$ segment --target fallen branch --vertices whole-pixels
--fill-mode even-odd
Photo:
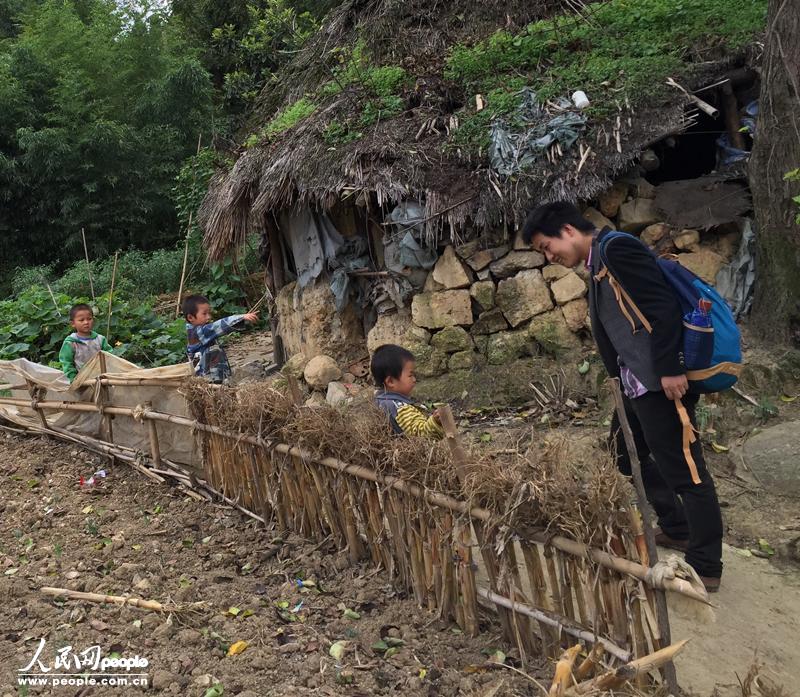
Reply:
[[[39,591],[49,596],[63,597],[69,600],[79,600],[103,604],[126,605],[146,610],[160,612],[178,612],[187,610],[192,608],[161,604],[157,601],[123,596],[106,595],[95,593],[76,591],[64,588],[50,587],[42,587]],[[194,606],[199,606],[203,603],[195,603]]]

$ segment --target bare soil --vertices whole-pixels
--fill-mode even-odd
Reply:
[[[330,545],[316,545],[293,536],[280,540],[240,512],[191,499],[166,486],[154,484],[123,464],[110,469],[102,488],[85,492],[78,482],[109,463],[75,448],[48,440],[0,433],[0,468],[4,488],[0,504],[0,695],[48,694],[97,695],[109,688],[17,688],[16,673],[30,662],[41,638],[48,640],[42,658],[52,665],[57,647],[71,645],[75,653],[98,644],[105,654],[147,657],[151,692],[167,695],[204,695],[218,681],[229,695],[483,695],[502,685],[496,695],[538,695],[534,682],[508,668],[486,667],[487,655],[502,648],[514,666],[514,654],[498,640],[498,629],[487,615],[481,636],[472,640],[392,589],[384,575],[367,566],[353,565]],[[38,591],[43,586],[144,598],[186,606],[203,603],[184,612],[164,613],[48,597]],[[549,685],[552,667],[543,662],[526,670]],[[330,657],[330,647],[337,641],[347,641],[347,651],[340,661]],[[400,644],[394,652],[370,648],[384,637]],[[240,640],[249,644],[242,654],[227,656],[228,648]],[[114,694],[141,694],[140,688],[114,688]]]

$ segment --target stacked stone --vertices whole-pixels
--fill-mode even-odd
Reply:
[[[606,226],[636,235],[659,254],[671,253],[678,255],[678,261],[708,283],[714,284],[719,270],[731,261],[737,250],[741,235],[738,224],[718,226],[712,231],[702,232],[698,230],[675,228],[664,222],[655,205],[656,188],[642,177],[618,181],[598,198],[596,207],[590,207],[584,210],[584,216],[601,229]]]
[[[468,370],[482,363],[501,365],[542,350],[554,352],[579,347],[581,342],[576,332],[588,327],[587,284],[578,273],[557,265],[547,265],[544,256],[517,243],[514,249],[505,246],[480,250],[478,241],[459,247],[447,246],[429,275],[422,293],[413,296],[410,312],[380,316],[366,339],[370,353],[384,343],[401,344],[417,356],[417,371],[420,376],[431,377],[448,371]]]

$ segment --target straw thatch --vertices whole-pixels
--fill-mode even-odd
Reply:
[[[514,32],[539,19],[565,13],[577,22],[583,19],[572,10],[583,3],[557,0],[476,3],[460,0],[439,3],[349,0],[342,4],[276,82],[266,88],[251,125],[255,130],[306,93],[319,102],[315,112],[288,130],[244,151],[231,170],[215,178],[199,213],[210,257],[221,257],[244,243],[247,233],[262,230],[265,215],[298,202],[326,208],[338,200],[368,193],[378,204],[410,198],[424,202],[428,230],[483,230],[507,222],[519,222],[530,200],[588,200],[608,187],[615,175],[629,166],[649,144],[684,129],[687,97],[675,89],[667,103],[662,96],[640,100],[635,111],[625,110],[622,118],[592,124],[581,140],[585,147],[592,146],[592,158],[578,170],[582,150],[575,146],[554,164],[545,158],[523,175],[504,180],[491,170],[485,153],[468,152],[453,146],[450,130],[457,129],[457,111],[475,100],[475,95],[444,78],[444,59],[449,48],[460,42],[481,40],[501,28]],[[320,98],[318,87],[331,80],[333,48],[355,45],[364,40],[373,59],[401,64],[417,78],[414,88],[404,92],[404,113],[367,126],[356,141],[331,146],[324,137],[325,129],[335,118],[343,122],[365,107],[357,89],[349,87],[334,96]],[[705,82],[725,71],[726,64],[706,62],[690,82]]]
[[[215,424],[224,430],[262,438],[265,442],[284,443],[298,447],[316,457],[332,457],[352,465],[362,466],[383,475],[392,475],[424,489],[471,501],[470,505],[489,509],[507,529],[542,529],[588,543],[605,544],[611,531],[627,529],[626,502],[630,500],[628,485],[618,471],[610,455],[599,454],[595,465],[579,466],[565,460],[563,443],[551,442],[545,447],[534,446],[527,452],[493,451],[483,448],[470,453],[464,484],[460,482],[449,448],[443,443],[415,437],[397,437],[392,434],[384,413],[369,402],[333,408],[327,405],[312,408],[295,406],[287,395],[263,383],[243,384],[234,389],[213,387],[201,380],[192,380],[185,389],[186,399],[194,415],[202,422]]]

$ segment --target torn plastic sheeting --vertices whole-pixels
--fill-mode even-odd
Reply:
[[[521,91],[521,101],[515,118],[526,126],[523,132],[514,132],[501,118],[492,122],[490,133],[489,157],[493,169],[500,175],[509,176],[531,167],[544,150],[557,142],[565,149],[572,147],[586,126],[587,119],[585,115],[571,110],[576,108],[569,100],[559,98],[557,105],[566,111],[550,119],[539,103],[535,93],[527,87]]]
[[[289,213],[284,213],[281,217],[281,228],[289,244],[294,260],[299,287],[304,288],[316,279],[323,271],[326,259],[334,258],[345,241],[326,213],[315,214],[306,206]]]
[[[422,206],[415,202],[406,201],[399,204],[389,213],[388,220],[394,224],[397,231],[384,238],[385,258],[385,264],[388,269],[400,274],[406,267],[430,269],[437,263],[438,255],[435,248],[422,246],[420,240],[424,239],[424,210]]]
[[[357,288],[357,296],[355,300],[359,306],[363,306],[363,298],[358,285],[352,283],[349,273],[357,270],[370,268],[371,263],[366,242],[363,238],[351,238],[346,241],[336,256],[328,260],[328,267],[332,271],[331,276],[330,287],[335,299],[336,310],[342,312],[350,300],[352,288]]]
[[[752,304],[755,278],[755,234],[752,223],[749,219],[742,224],[742,236],[738,252],[732,261],[718,272],[716,279],[716,288],[729,304],[734,312],[734,316],[738,319],[748,313]]]

